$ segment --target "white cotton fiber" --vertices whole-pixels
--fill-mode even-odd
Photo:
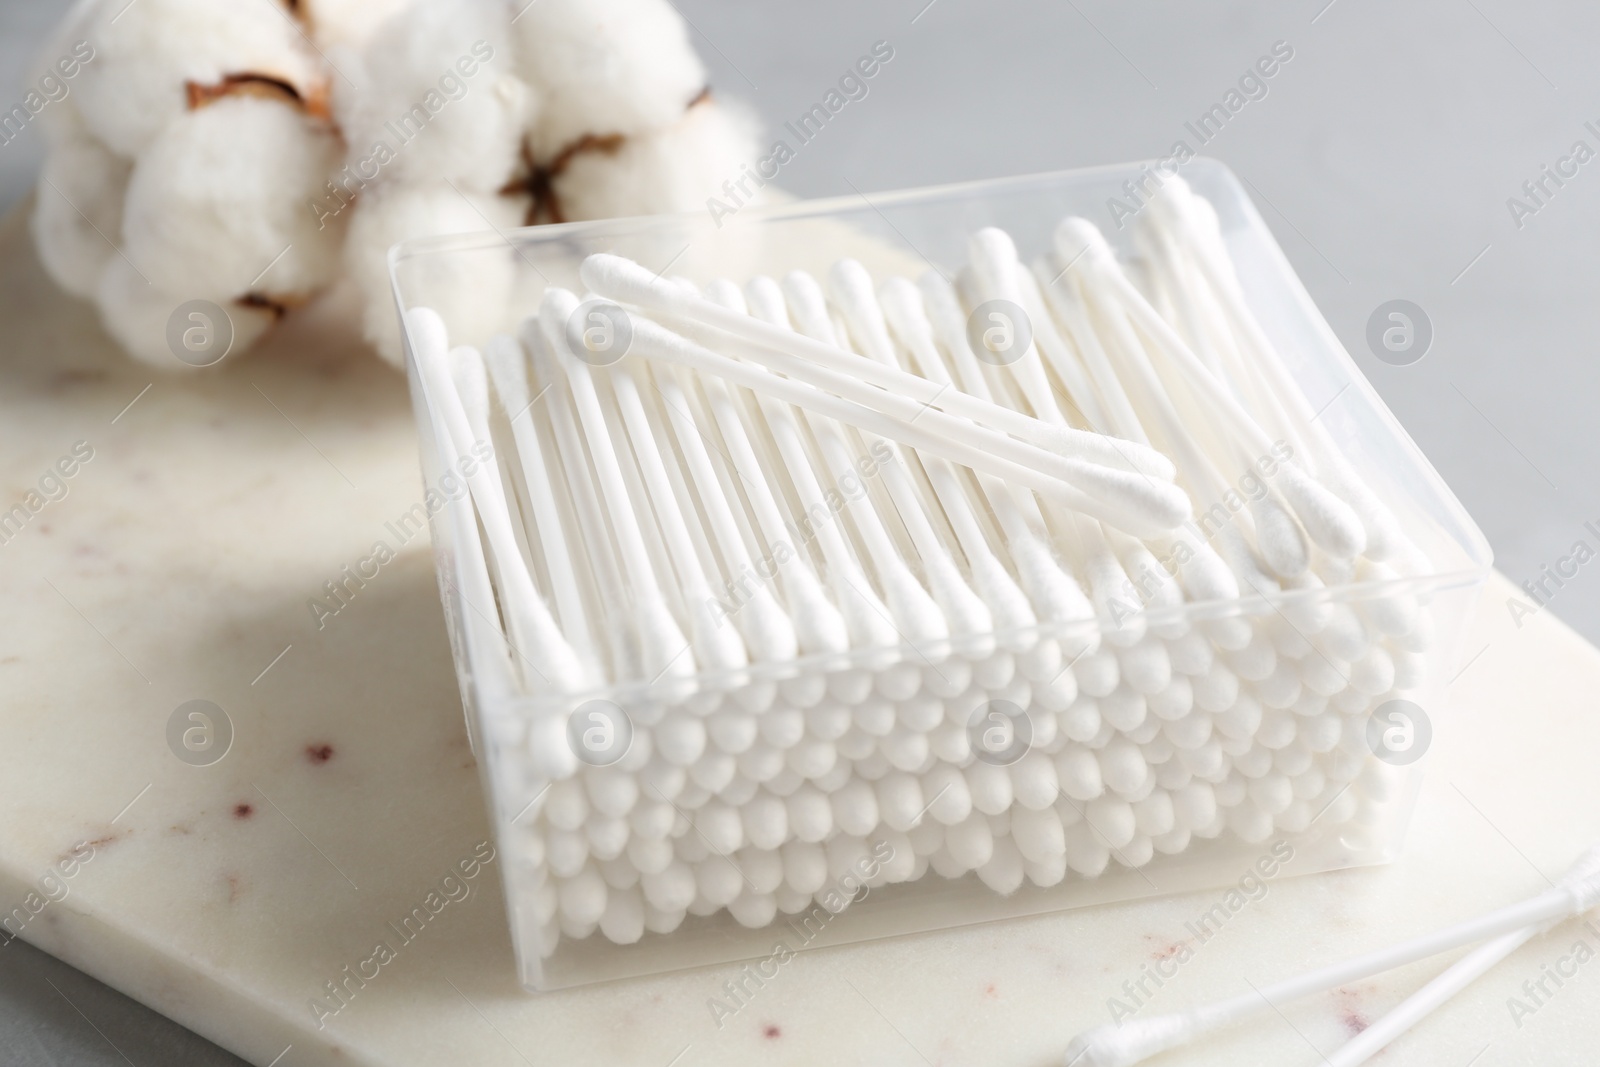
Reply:
[[[360,48],[387,19],[406,8],[414,0],[298,0],[299,17],[317,47],[324,50],[338,50],[346,48]],[[337,58],[331,57],[337,65],[342,66]]]
[[[741,111],[707,101],[690,109],[673,125],[659,132],[628,139],[612,152],[594,150],[577,153],[552,184],[563,219],[576,220],[686,211],[700,208],[755,155],[754,125]]]
[[[543,164],[586,134],[632,136],[674,124],[706,84],[706,72],[690,45],[687,28],[668,0],[538,0],[516,17],[512,25],[523,75],[541,90],[545,105],[530,133],[534,157]]]
[[[373,186],[355,206],[346,241],[345,272],[360,292],[364,308],[363,331],[366,338],[391,364],[404,365],[398,322],[391,287],[386,254],[394,244],[410,238],[496,229],[504,231],[521,225],[528,206],[527,198],[455,191],[447,184],[423,186]],[[517,269],[514,252],[507,245],[502,254],[483,253],[472,257],[443,257],[415,267],[432,273],[427,279],[415,278],[416,291],[428,293],[432,307],[442,315],[456,337],[472,323],[488,323],[508,314],[511,286]],[[481,339],[487,339],[496,327],[489,326]]]
[[[137,156],[187,105],[186,82],[213,87],[229,75],[252,74],[285,81],[308,100],[326,93],[321,60],[307,45],[288,9],[277,0],[136,0],[104,0],[86,29],[86,38],[96,53],[74,80],[73,94],[90,132],[120,155]]]
[[[254,291],[276,297],[308,295],[331,280],[337,269],[343,216],[320,221],[312,205],[326,195],[324,185],[341,152],[338,138],[325,124],[275,100],[240,96],[224,98],[176,119],[149,147],[135,165],[130,181],[123,224],[124,251],[158,288],[190,297],[225,301]]]
[[[417,184],[448,180],[463,189],[490,193],[505,185],[521,161],[521,134],[536,112],[534,91],[516,75],[506,4],[497,0],[453,0],[415,4],[380,25],[362,50],[356,68],[347,72],[355,87],[337,86],[333,97],[349,149],[347,162],[360,179]]]
[[[106,265],[95,295],[95,301],[105,330],[136,359],[163,370],[178,371],[192,366],[175,357],[168,340],[168,324],[173,312],[191,298],[161,291],[153,287],[121,256],[113,255]],[[223,308],[232,325],[233,339],[229,352],[230,357],[248,349],[276,319],[275,313],[268,309],[228,303]]]
[[[108,260],[117,255],[114,242],[120,240],[125,196],[131,166],[85,135],[66,135],[53,146],[42,167],[32,219],[32,233],[42,261],[50,276],[68,292],[87,299],[93,297]]]

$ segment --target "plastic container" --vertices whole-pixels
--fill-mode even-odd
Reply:
[[[557,836],[579,834],[551,824],[552,789],[529,754],[531,721],[584,709],[575,727],[632,728],[634,745],[668,718],[732,704],[740,687],[824,672],[817,659],[755,664],[737,677],[698,674],[687,699],[640,678],[578,694],[525,690],[507,648],[472,503],[455,476],[459,463],[411,359],[410,373],[426,484],[442,489],[431,522],[441,592],[469,727],[497,840],[520,979],[533,991],[772,956],[777,952],[867,940],[1126,899],[1234,884],[1270,855],[1274,869],[1300,874],[1389,861],[1402,843],[1422,766],[1407,753],[1378,761],[1368,740],[1402,720],[1372,718],[1389,700],[1407,699],[1437,723],[1449,716],[1445,688],[1458,662],[1462,633],[1490,564],[1489,548],[1479,531],[1340,346],[1231,172],[1213,161],[1195,160],[1183,175],[1215,208],[1247,302],[1325,426],[1361,477],[1391,507],[1427,562],[1412,576],[1195,604],[1150,614],[1150,633],[1204,635],[1214,619],[1244,618],[1281,663],[1305,661],[1304,619],[1359,617],[1370,640],[1406,664],[1397,685],[1369,695],[1348,684],[1331,698],[1343,721],[1338,747],[1356,771],[1347,787],[1306,796],[1263,837],[1255,827],[1242,839],[1233,826],[1146,861],[1111,847],[1104,871],[1091,878],[1071,868],[1057,884],[998,894],[973,873],[948,880],[919,860],[916,880],[884,885],[884,852],[860,860],[856,879],[832,865],[811,906],[751,930],[722,910],[624,945],[574,923],[564,934],[555,918]],[[960,268],[970,232],[987,225],[1008,230],[1026,260],[1047,247],[1055,223],[1073,213],[1096,221],[1121,256],[1132,256],[1131,227],[1118,227],[1109,204],[1150,168],[1129,165],[741,211],[719,225],[704,215],[602,221],[407,242],[390,256],[399,309],[427,306],[441,312],[454,344],[483,345],[494,332],[513,333],[550,284],[582,291],[576,269],[586,254],[609,250],[698,283],[806,268],[820,277],[843,255],[861,260],[876,277]],[[1219,802],[1305,760],[1279,724],[1277,740],[1261,727],[1247,733],[1248,745],[1214,736],[1240,752],[1211,794]],[[670,840],[679,853],[734,865],[753,893],[738,852],[723,860],[701,842],[684,803],[676,803]],[[1040,639],[1082,643],[1103,624],[1093,618],[1008,637],[1015,648]],[[1248,653],[1211,648],[1214,658],[1235,668],[1245,693],[1257,693],[1272,680],[1249,681]],[[914,652],[860,650],[847,668],[874,673]],[[1385,635],[1372,620],[1398,605],[1417,608],[1409,631]],[[515,454],[502,424],[494,434],[497,452]],[[990,819],[990,833],[1005,836],[1006,817]],[[890,836],[903,847],[923,830]],[[1284,709],[1288,722],[1304,723],[1300,710]],[[971,691],[974,707],[997,694]],[[1061,821],[1078,821],[1058,802]]]

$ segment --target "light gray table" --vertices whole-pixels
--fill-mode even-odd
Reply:
[[[890,42],[895,58],[783,172],[782,184],[804,196],[843,195],[1146,158],[1198,140],[1184,127],[1220,100],[1278,40],[1293,48],[1293,59],[1202,149],[1240,172],[1310,291],[1353,356],[1485,530],[1506,573],[1519,583],[1536,577],[1583,539],[1600,548],[1583,523],[1600,515],[1592,410],[1599,394],[1589,322],[1599,280],[1593,237],[1600,222],[1600,160],[1591,161],[1518,224],[1507,202],[1581,140],[1600,150],[1585,121],[1600,123],[1600,75],[1589,52],[1600,36],[1600,7],[1572,2],[1529,6],[1504,0],[1421,0],[1398,6],[1363,0],[1182,5],[1081,0],[897,0],[869,5],[840,0],[787,4],[678,0],[720,94],[745,100],[772,129],[805,111],[877,40]],[[0,1062],[27,1067],[64,1064],[234,1064],[236,1059],[22,943],[0,949]],[[21,99],[24,61],[67,4],[64,0],[0,0],[0,104]],[[1379,306],[1397,297],[1420,305],[1433,326],[1432,347],[1418,363],[1394,367],[1376,359],[1366,341],[1368,319]],[[1592,640],[1600,638],[1598,566],[1581,570],[1550,601],[1550,609]],[[0,149],[0,209],[25,195],[33,183],[40,145],[32,131]],[[1502,599],[1481,610],[1507,611]]]

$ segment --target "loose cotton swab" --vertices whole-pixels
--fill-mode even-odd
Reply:
[[[1469,944],[1549,921],[1577,916],[1600,902],[1600,863],[1584,864],[1575,877],[1524,901],[1355,958],[1318,968],[1245,994],[1178,1013],[1102,1025],[1078,1035],[1069,1046],[1064,1062],[1075,1067],[1129,1067],[1161,1052],[1189,1042],[1202,1035],[1240,1021],[1279,1004],[1346,984]]]
[[[1530,940],[1547,933],[1567,917],[1559,917],[1506,933],[1485,943],[1463,957],[1427,985],[1377,1020],[1350,1041],[1325,1057],[1325,1067],[1358,1067],[1437,1008]],[[1584,853],[1560,880],[1560,885],[1571,885],[1595,875],[1600,869],[1600,844]]]
[[[660,278],[630,260],[605,253],[587,257],[579,271],[586,285],[609,299],[703,322],[754,344],[753,357],[760,357],[763,352],[790,356],[784,370],[809,365],[829,370],[849,381],[863,382],[966,419],[1017,436],[1061,456],[1143,473],[1155,478],[1171,479],[1171,463],[1158,453],[1121,442],[1110,442],[1097,434],[1046,426],[1019,412],[983,401],[956,390],[935,390],[924,380],[804,335],[789,333],[750,317],[738,315]],[[853,398],[870,406],[876,402],[876,394],[857,389]]]
[[[1172,529],[1189,515],[1187,498],[1170,483],[1145,481],[1141,475],[1067,460],[1026,443],[1002,437],[1009,445],[997,446],[991,441],[973,442],[972,424],[899,397],[885,395],[880,404],[898,412],[898,418],[813,386],[719,354],[648,319],[638,318],[634,324],[631,353],[646,358],[680,364],[784,401],[972,467],[988,471],[1061,501],[1063,505],[1142,535],[1155,535]],[[1088,479],[1099,483],[1095,492],[1086,491],[1060,477],[1065,474],[1075,480]],[[1104,494],[1115,491],[1117,498],[1108,500]]]

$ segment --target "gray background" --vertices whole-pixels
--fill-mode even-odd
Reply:
[[[851,104],[783,170],[783,185],[804,196],[839,195],[1141,159],[1165,154],[1190,121],[1214,104],[1276,40],[1288,41],[1295,56],[1206,149],[1244,177],[1301,278],[1345,345],[1490,538],[1500,568],[1520,584],[1566,553],[1600,511],[1596,484],[1594,321],[1600,158],[1590,162],[1518,229],[1506,201],[1581,138],[1600,151],[1584,121],[1600,122],[1600,6],[1576,2],[1528,4],[1510,0],[1314,0],[1275,4],[1008,0],[808,0],[802,3],[679,1],[719,93],[747,101],[773,130],[810,107],[875,40],[888,40],[896,52],[862,101]],[[22,943],[0,949],[0,1060],[7,1064],[231,1064],[240,1062]],[[1365,345],[1366,322],[1378,305],[1397,297],[1417,302],[1434,324],[1433,346],[1421,362],[1402,368],[1380,363]],[[65,0],[0,0],[0,101],[20,100],[24,60],[67,5]],[[1584,568],[1549,605],[1590,640],[1600,639],[1600,580]],[[0,149],[0,208],[27,195],[38,162],[37,130]]]

